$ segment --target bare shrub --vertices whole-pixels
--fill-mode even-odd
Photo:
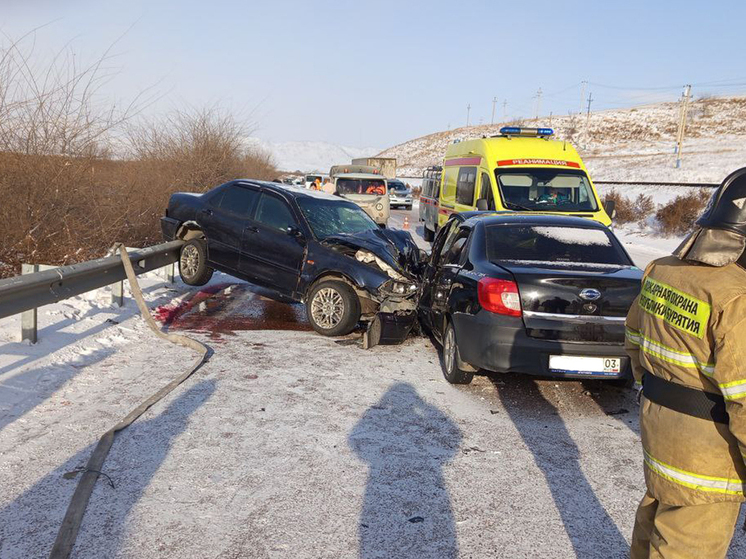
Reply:
[[[613,219],[618,225],[635,222],[643,223],[646,219],[652,215],[655,207],[652,197],[641,193],[633,200],[629,197],[625,196],[615,189],[611,189],[604,197],[604,203],[608,200],[613,200],[615,204],[616,215]]]
[[[687,233],[693,229],[695,222],[701,214],[710,199],[712,192],[705,189],[700,190],[677,196],[672,202],[665,206],[661,206],[657,212],[656,217],[660,224],[662,232],[668,235],[682,235]]]
[[[604,198],[604,204],[608,201],[614,201],[616,213],[614,220],[617,224],[623,224],[635,221],[636,220],[636,216],[633,203],[630,198],[625,196],[615,189],[612,189],[607,192]]]
[[[652,215],[655,210],[655,205],[651,196],[640,193],[634,201],[633,204],[634,211],[636,215],[636,220],[642,222]]]
[[[64,264],[99,256],[116,240],[135,247],[161,241],[159,222],[171,193],[178,190],[203,191],[227,180],[242,177],[269,179],[277,173],[269,155],[245,147],[244,136],[249,127],[231,114],[212,109],[175,112],[163,119],[133,124],[133,119],[143,104],[138,99],[120,111],[98,100],[101,85],[110,77],[106,55],[89,67],[77,68],[73,57],[59,56],[46,66],[36,64],[31,52],[24,51],[20,41],[0,48],[0,221],[3,225],[0,241],[0,277],[18,272],[20,262]]]

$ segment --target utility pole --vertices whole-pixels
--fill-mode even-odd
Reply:
[[[589,129],[590,113],[592,101],[592,92],[590,92],[588,97],[587,104],[587,113],[585,131],[585,136],[586,144],[588,143],[589,133],[588,131]]]
[[[541,88],[539,88],[536,95],[537,102],[536,105],[536,121],[538,122],[541,109],[541,102],[542,92]]]
[[[468,128],[470,124],[470,110],[471,106],[469,103],[467,106],[467,112],[466,127]]]
[[[681,166],[682,151],[688,114],[688,107],[691,94],[691,85],[686,85],[684,94],[683,103],[681,111],[677,139],[677,146],[676,150],[677,156],[675,168],[680,168]]]
[[[495,110],[496,105],[497,101],[497,96],[493,97],[492,105],[492,109],[491,124],[494,124]]]
[[[581,82],[580,107],[579,112],[579,114],[582,114],[584,102],[585,100],[585,94],[586,86],[588,82],[585,80]]]
[[[549,120],[549,126],[551,129],[552,125],[552,120],[553,112],[550,111]]]
[[[503,120],[506,121],[507,119],[507,100],[504,100],[502,104],[503,106]]]

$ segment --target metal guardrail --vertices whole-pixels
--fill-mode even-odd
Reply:
[[[652,182],[648,181],[600,181],[594,180],[593,183],[599,185],[624,185],[655,186],[675,186],[680,187],[703,188],[718,188],[721,184],[709,183],[690,183],[668,182],[656,181]]]
[[[127,277],[119,254],[98,259],[0,280],[0,319],[50,304],[106,286],[122,281]],[[129,252],[130,260],[137,275],[163,267],[178,260],[183,241],[172,241],[167,243]]]

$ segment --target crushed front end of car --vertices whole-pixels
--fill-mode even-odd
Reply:
[[[357,279],[353,287],[359,296],[363,313],[360,319],[367,323],[362,346],[367,349],[379,345],[403,343],[417,322],[416,310],[420,294],[420,278],[424,253],[417,246],[408,231],[378,230],[356,235],[338,235],[326,238],[322,244],[348,257],[345,267],[355,269],[339,270]]]

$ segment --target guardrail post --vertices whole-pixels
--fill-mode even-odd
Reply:
[[[33,308],[22,313],[21,322],[22,329],[21,336],[22,342],[27,340],[32,344],[37,344],[37,321],[38,315],[37,308]],[[22,275],[34,273],[39,271],[39,265],[33,264],[22,264]]]
[[[163,268],[165,280],[169,283],[174,283],[175,273],[175,263],[171,263]]]
[[[117,306],[122,307],[124,303],[124,281],[120,281],[112,285],[111,302]]]

